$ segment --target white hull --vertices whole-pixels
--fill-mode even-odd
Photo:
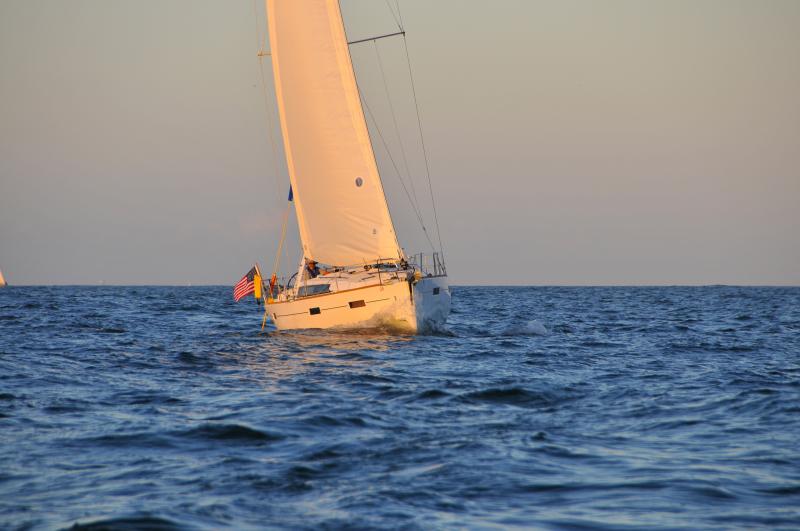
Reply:
[[[402,280],[398,280],[286,301],[276,301],[267,305],[268,316],[279,330],[309,329],[368,329],[383,328],[408,333],[419,333],[438,329],[443,325],[450,311],[451,297],[446,276],[422,277],[414,284]]]

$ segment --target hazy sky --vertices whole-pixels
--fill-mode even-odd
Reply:
[[[800,2],[794,0],[534,1],[400,0],[452,284],[800,284]],[[256,260],[271,265],[288,185],[282,151],[275,171],[258,68],[256,26],[252,0],[0,0],[0,267],[10,283],[233,284]],[[427,187],[401,41],[394,37],[378,44],[419,197]],[[398,150],[373,44],[369,43],[350,47],[362,90],[391,149]],[[385,2],[376,0],[341,0],[350,39],[397,31]],[[376,149],[400,238],[409,253],[425,249],[387,157],[379,144]],[[268,97],[273,110],[271,66],[266,62]],[[430,207],[423,201],[432,231]]]

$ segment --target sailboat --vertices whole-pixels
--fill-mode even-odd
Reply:
[[[0,271],[0,288],[7,286],[7,284],[4,278],[1,269]]]
[[[340,328],[345,329],[390,328],[415,334],[439,328],[450,313],[451,296],[444,261],[440,252],[407,256],[398,241],[381,180],[360,97],[338,0],[266,0],[271,62],[282,136],[302,251],[297,273],[284,284],[277,283],[274,273],[269,285],[264,287],[265,319],[269,318],[278,330]]]

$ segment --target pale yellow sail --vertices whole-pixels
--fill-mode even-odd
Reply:
[[[287,164],[293,189],[300,233],[305,256],[326,264],[347,265],[401,257],[402,253],[392,223],[370,141],[351,61],[338,0],[266,0],[273,71]]]

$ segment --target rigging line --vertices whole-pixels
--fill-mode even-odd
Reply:
[[[372,121],[390,160],[395,172],[412,207],[428,242],[433,250],[435,251],[435,247],[428,233],[421,215],[417,207],[414,203],[394,160],[382,134],[375,118],[365,98],[362,95],[360,98],[363,105]]]
[[[404,49],[406,54],[409,76],[411,81],[412,91],[415,106],[418,125],[425,163],[427,180],[434,214],[434,218],[437,232],[437,237],[439,244],[439,251],[444,262],[444,254],[437,209],[430,176],[430,170],[426,147],[424,141],[418,102],[417,101],[415,86],[410,60],[405,32],[403,32],[403,37]],[[404,26],[399,0],[395,0],[396,9],[401,26]]]
[[[256,26],[256,33],[259,47],[258,60],[261,86],[265,111],[269,139],[273,156],[273,162],[275,187],[276,191],[282,189],[280,180],[281,170],[279,164],[279,154],[274,132],[274,119],[272,113],[267,87],[266,77],[264,69],[263,57],[272,57],[265,53],[266,43],[266,31],[262,33],[259,21],[258,0],[253,0],[254,13]],[[288,218],[289,207],[287,206],[281,233],[281,236],[275,260],[275,265],[280,269],[281,248],[286,249],[284,243]],[[273,274],[278,273],[274,269]]]
[[[358,44],[371,41],[377,41],[375,40],[402,35],[405,33],[402,31],[397,32],[371,37],[360,39],[353,41],[348,41],[347,44],[350,45]]]
[[[290,268],[291,267],[288,249],[288,245],[284,245],[283,250],[282,262],[280,263],[286,268],[287,274],[291,271]]]
[[[399,23],[402,29],[403,25],[402,15],[400,11],[399,0],[395,0],[395,4],[397,9],[398,19],[399,17]],[[387,4],[388,2],[388,0],[387,0]]]
[[[426,146],[425,145],[418,103],[416,94],[415,85],[412,72],[406,38],[404,33],[403,37],[404,47],[406,55],[409,75],[411,81],[412,91],[416,112],[421,143],[425,162],[426,172],[433,211],[439,245],[439,249],[444,261],[444,255],[439,223],[430,175],[430,171]]]
[[[399,143],[405,171],[410,183],[413,198],[419,209],[419,202],[416,193],[413,179],[410,172],[406,154],[400,133],[395,112],[389,92],[382,62],[376,41],[373,41],[377,60],[382,78],[384,89],[389,106],[396,135]]]
[[[386,0],[387,7],[388,7],[390,11],[395,22],[400,30],[403,31],[402,25],[398,18],[395,14],[394,10],[391,5],[389,0]]]
[[[262,35],[261,29],[260,22],[259,24],[260,15],[258,7],[258,0],[253,0],[254,17],[256,25],[256,29],[257,43],[259,47],[259,50],[264,50],[266,46],[266,31]]]
[[[274,133],[273,118],[269,103],[269,99],[266,86],[266,77],[264,71],[263,61],[261,57],[259,57],[259,68],[264,102],[267,120],[267,125],[271,147],[273,155],[274,177],[277,191],[281,189],[279,178],[281,171],[279,165],[279,155]]]
[[[355,75],[355,68],[349,46],[346,49],[349,62],[352,70],[356,88],[356,92],[359,98],[360,102],[365,102],[361,89],[358,83],[358,79]],[[377,171],[377,159],[374,148],[374,143],[367,124],[362,108],[360,113],[364,119],[364,123],[369,143],[373,163]],[[347,42],[347,29],[344,21],[344,17],[341,10],[341,0],[336,0],[339,10],[339,14],[345,37],[345,42]],[[386,208],[390,223],[393,225],[391,210],[384,192],[383,203]],[[400,252],[400,258],[404,256],[395,232],[394,234],[396,243]],[[381,182],[381,177],[378,171],[378,182]]]
[[[362,105],[366,107],[385,148],[394,168],[407,196],[409,195],[406,187],[388,148],[378,126],[377,122],[368,106],[358,83],[358,79],[355,75],[355,69],[349,47],[346,48],[351,67],[353,71],[357,94]],[[372,159],[377,171],[377,160],[374,150],[374,144],[366,122],[366,117],[364,117],[369,143],[372,153]],[[414,209],[421,226],[426,237],[433,248],[433,245],[428,234],[421,217],[415,206],[409,196],[409,200]],[[337,0],[340,17],[345,33],[345,39],[347,39],[346,28],[344,24],[344,19],[341,10],[341,0]],[[400,257],[404,257],[404,253],[395,233],[395,240],[397,244]],[[391,211],[384,193],[384,201],[391,223]],[[378,178],[380,183],[380,173],[378,173]],[[360,114],[363,115],[363,107]]]
[[[424,231],[426,231],[422,217],[419,210],[410,195],[400,172],[394,160],[377,122],[371,110],[364,97],[361,95],[360,99],[369,116],[373,123],[384,148],[399,179],[416,215]]]
[[[259,48],[258,58],[260,78],[262,92],[270,143],[273,155],[274,177],[276,189],[280,189],[279,176],[280,174],[278,148],[274,136],[273,118],[269,102],[269,97],[267,91],[266,77],[264,72],[263,57],[266,56],[262,53],[265,45],[266,33],[262,34],[259,21],[258,0],[253,0],[254,15],[256,26],[256,32]]]
[[[281,253],[285,239],[288,220],[291,202],[287,202],[287,205],[284,213],[281,231],[281,235],[277,253],[276,254],[273,266],[271,277],[276,276],[279,268]]]
[[[259,21],[259,13],[257,5],[257,0],[253,0],[253,11],[256,30],[257,45],[260,51],[262,48],[262,44],[261,29]]]

